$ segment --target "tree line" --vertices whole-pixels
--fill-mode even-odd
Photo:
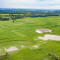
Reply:
[[[54,16],[59,16],[59,13],[55,12],[57,11],[44,10],[35,10],[23,9],[6,9],[4,10],[0,10],[0,20],[4,21],[7,20],[11,20],[9,19],[13,20],[22,18],[27,17],[41,17]],[[5,14],[3,17],[2,14]]]

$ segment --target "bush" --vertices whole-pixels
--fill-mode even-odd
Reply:
[[[7,56],[9,56],[7,52],[5,55],[1,55],[0,58],[1,59],[7,58]]]
[[[9,18],[4,18],[1,20],[9,20]]]
[[[52,56],[52,53],[50,52],[47,54],[50,56]]]
[[[50,52],[50,53],[47,54],[53,59],[56,60],[60,59],[59,58]]]

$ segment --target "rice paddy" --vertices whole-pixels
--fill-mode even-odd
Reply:
[[[14,22],[14,24],[12,20],[6,21],[0,21],[0,56],[5,54],[8,53],[9,55],[9,57],[8,57],[4,59],[1,60],[10,60],[10,58],[9,58],[10,56],[12,60],[41,60],[39,59],[44,60],[51,60],[53,59],[49,57],[48,54],[50,52],[59,57],[60,57],[60,41],[54,40],[49,39],[49,40],[38,39],[39,36],[43,36],[42,37],[46,34],[59,35],[60,37],[60,17],[53,17],[55,16],[51,17],[52,16],[48,17],[45,17],[31,18],[30,17],[22,19],[16,19]],[[51,30],[54,32],[50,33],[40,33],[40,34],[36,32],[36,29],[42,29],[42,28]],[[8,52],[9,51],[4,51],[6,50],[12,47],[12,46],[18,48],[16,50]]]

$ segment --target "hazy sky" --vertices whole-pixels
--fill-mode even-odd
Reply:
[[[23,8],[36,9],[60,9],[60,0],[0,0],[0,8]]]

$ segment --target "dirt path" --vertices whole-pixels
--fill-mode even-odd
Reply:
[[[13,32],[18,35],[22,37],[24,37],[26,36],[20,33],[15,31],[16,30],[10,30]]]

